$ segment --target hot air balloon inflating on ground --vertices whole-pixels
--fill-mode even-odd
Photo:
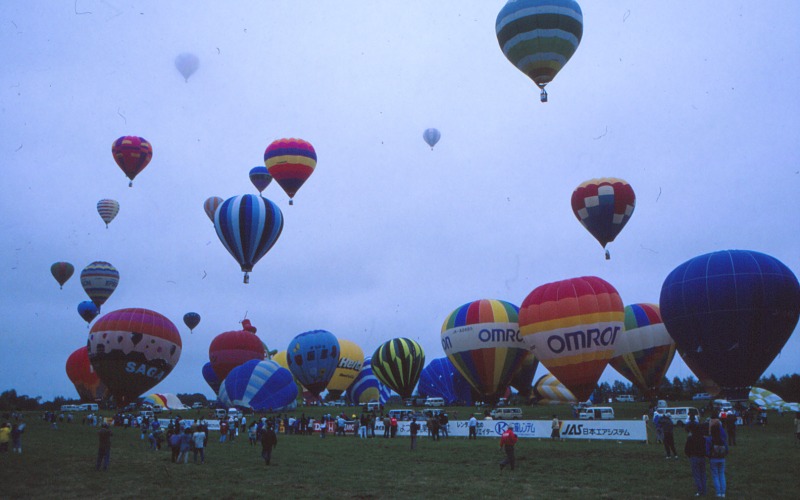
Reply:
[[[376,350],[371,358],[371,364],[373,372],[380,382],[396,392],[403,398],[407,398],[411,396],[419,380],[420,375],[425,363],[425,355],[423,349],[416,341],[406,338],[395,338],[380,345]]]
[[[340,345],[338,339],[331,332],[324,330],[312,330],[300,334],[294,337],[287,348],[287,359],[290,371],[305,388],[315,395],[319,395],[326,387],[330,381],[337,367],[339,359]]]

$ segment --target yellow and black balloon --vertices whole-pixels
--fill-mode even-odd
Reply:
[[[425,355],[421,346],[413,340],[406,338],[394,338],[380,345],[374,353],[371,359],[371,366],[374,374],[380,382],[387,386],[404,398],[411,396],[419,380],[422,369],[425,363]]]

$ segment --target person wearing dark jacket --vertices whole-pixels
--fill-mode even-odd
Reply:
[[[672,458],[678,459],[678,455],[675,447],[674,438],[674,425],[670,415],[664,415],[659,420],[658,425],[663,432],[663,443],[667,459]]]
[[[691,473],[696,487],[696,496],[702,496],[706,495],[707,488],[706,471],[706,445],[705,438],[707,426],[703,426],[698,423],[695,415],[690,415],[690,421],[686,426],[687,437],[684,452],[689,459],[691,469]]]
[[[270,465],[272,449],[277,446],[277,436],[274,430],[272,425],[269,425],[267,429],[262,432],[261,440],[262,448],[262,456],[264,460],[266,465]]]
[[[103,423],[98,433],[99,442],[96,465],[96,470],[100,471],[102,466],[102,471],[107,471],[109,466],[110,458],[111,438],[113,434],[112,434],[107,423]]]

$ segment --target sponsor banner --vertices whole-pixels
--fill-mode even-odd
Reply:
[[[443,332],[441,338],[443,350],[448,354],[487,348],[524,348],[524,341],[520,334],[518,323],[499,323],[485,323],[466,325],[452,328]]]
[[[647,441],[646,423],[640,420],[570,420],[561,422],[561,438],[566,439],[618,440]],[[515,433],[521,438],[550,438],[552,430],[552,420],[477,420],[477,437],[498,437],[509,427],[513,428]],[[468,421],[459,420],[455,421],[451,420],[448,425],[448,434],[452,437],[467,437],[469,433]],[[398,436],[410,436],[409,421],[398,422]],[[421,426],[419,436],[427,435],[427,427],[423,419],[417,422]],[[375,432],[379,435],[383,433],[383,423],[376,423]]]

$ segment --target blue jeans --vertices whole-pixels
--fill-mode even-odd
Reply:
[[[706,465],[704,457],[689,457],[692,475],[696,488],[697,493],[704,496],[706,493]]]
[[[711,473],[714,486],[717,495],[721,495],[726,493],[725,464],[725,459],[709,459]]]

